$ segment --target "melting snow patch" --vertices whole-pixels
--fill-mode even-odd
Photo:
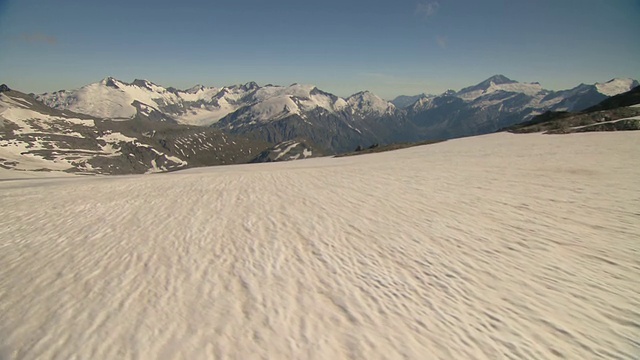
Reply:
[[[284,151],[280,153],[276,156],[275,160],[277,160],[288,153],[291,150],[299,144],[298,142],[294,142],[294,143],[288,146]]]

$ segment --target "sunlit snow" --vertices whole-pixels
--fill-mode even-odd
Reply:
[[[0,357],[4,359],[77,358],[81,359],[146,358],[391,359],[610,358],[632,359],[638,355],[640,252],[640,166],[640,131],[555,136],[498,134],[457,140],[390,152],[342,158],[321,158],[294,162],[202,168],[156,175],[0,181]]]
[[[609,81],[605,83],[597,83],[596,86],[599,92],[607,96],[612,96],[620,94],[628,91],[632,89],[634,83],[634,79],[624,78],[617,78]]]

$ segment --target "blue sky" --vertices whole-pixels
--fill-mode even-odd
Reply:
[[[187,88],[197,83],[218,86],[255,81],[263,85],[268,83],[286,85],[296,82],[314,84],[323,90],[344,96],[366,89],[388,99],[400,94],[439,93],[477,83],[494,74],[503,74],[515,80],[527,82],[539,81],[547,89],[567,89],[581,83],[603,82],[615,77],[640,77],[640,44],[637,37],[640,32],[640,0],[593,0],[383,1],[379,0],[357,1],[271,1],[261,0],[187,1],[0,0],[0,81],[25,92],[41,92],[75,88],[111,75],[126,82],[143,77],[161,85]]]

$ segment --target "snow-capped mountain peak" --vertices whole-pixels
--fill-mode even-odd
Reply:
[[[630,90],[639,85],[638,81],[628,78],[615,78],[605,83],[596,83],[595,85],[598,91],[602,94],[608,96],[614,96]]]
[[[483,90],[483,91],[488,89],[492,86],[508,84],[517,83],[516,81],[510,79],[503,75],[497,74],[499,75],[494,75],[479,83],[475,85],[467,87],[462,89],[459,93],[464,93],[471,92],[479,90]]]
[[[530,96],[535,95],[543,91],[543,90],[540,84],[536,82],[532,83],[520,83],[510,79],[502,75],[495,75],[478,84],[461,90],[457,94],[457,96],[467,101],[471,101],[485,95],[500,91],[515,93],[523,93]]]
[[[260,87],[256,82],[250,81],[252,82],[248,82],[240,86],[240,90],[241,89],[245,91],[248,92],[259,89]]]
[[[102,79],[99,83],[100,84],[104,86],[106,86],[118,89],[123,83],[113,77],[109,76]]]
[[[346,99],[347,104],[355,110],[365,113],[373,113],[382,114],[391,112],[396,109],[392,103],[387,101],[368,91],[362,91],[352,95]]]
[[[46,93],[36,97],[47,105],[57,109],[65,109],[102,118],[119,119],[129,119],[135,117],[138,112],[136,102],[157,110],[174,109],[168,113],[172,116],[177,117],[184,112],[185,102],[210,101],[220,90],[201,86],[192,88],[187,91],[181,91],[173,89],[167,89],[148,80],[136,79],[130,84],[112,77],[106,77],[99,82],[90,84],[75,90]],[[224,112],[223,116],[229,112]]]
[[[157,85],[152,82],[145,79],[134,79],[134,81],[129,85],[134,85],[142,88],[146,88],[152,91],[155,91],[161,88],[161,89],[165,90],[167,90]]]
[[[205,85],[197,84],[192,87],[183,91],[183,92],[191,94],[195,94],[201,91],[206,89]]]
[[[297,84],[286,86],[281,86],[267,85],[253,90],[242,98],[246,103],[238,108],[239,113],[235,118],[234,122],[268,122],[275,121],[286,118],[292,115],[298,115],[305,117],[307,113],[320,109],[325,112],[331,113],[335,113],[345,108],[347,104],[345,100],[331,94],[320,91],[315,85]],[[229,88],[228,91],[238,91],[245,88],[250,90],[256,86],[243,86],[241,87]]]
[[[517,83],[517,81],[512,80],[501,74],[497,74],[492,76],[481,83],[479,85],[487,86],[490,84],[501,85],[506,84]]]

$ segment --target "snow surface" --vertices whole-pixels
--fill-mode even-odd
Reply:
[[[134,101],[141,102],[143,111],[163,109],[171,104],[173,110],[169,110],[168,114],[182,124],[208,126],[243,107],[250,107],[242,116],[243,119],[252,116],[251,121],[262,122],[279,120],[284,117],[321,108],[333,113],[343,110],[349,105],[346,100],[317,91],[316,86],[295,84],[286,87],[269,85],[264,87],[250,86],[232,86],[219,89],[214,87],[195,86],[185,91],[172,91],[145,80],[137,80],[130,84],[113,78],[106,78],[99,82],[87,85],[79,89],[39,95],[38,98],[50,106],[59,109],[66,109],[103,118],[128,119],[136,115],[137,109],[132,105]],[[389,105],[377,97],[375,98],[384,103],[383,110]],[[286,106],[289,110],[283,111]]]
[[[220,89],[213,87],[207,87],[195,85],[194,87],[183,92],[178,92],[179,96],[186,101],[194,102],[199,101],[210,101],[215,95],[219,93]]]
[[[179,96],[162,87],[147,81],[143,80],[144,86],[139,86],[135,84],[130,84],[111,78],[106,78],[99,82],[90,84],[75,90],[38,95],[39,99],[49,106],[59,109],[65,109],[102,118],[119,119],[129,119],[136,115],[137,109],[131,104],[136,100],[154,109],[159,105],[178,104],[181,100]],[[106,85],[110,83],[114,86]]]
[[[256,101],[261,102],[274,99],[280,99],[280,101],[288,101],[284,99],[295,97],[304,111],[309,111],[319,107],[331,112],[342,110],[347,106],[347,102],[341,98],[337,98],[332,99],[329,95],[322,93],[316,93],[312,94],[313,90],[318,89],[313,85],[308,85],[294,84],[287,87],[277,86],[266,86],[258,89],[255,95]]]
[[[596,87],[599,92],[607,96],[614,96],[628,91],[633,88],[634,80],[629,78],[617,78],[609,81],[605,83],[596,83]]]
[[[348,105],[355,109],[365,112],[375,113],[382,114],[393,111],[395,107],[392,103],[385,100],[368,91],[364,91],[353,95],[349,97],[346,101]]]
[[[103,82],[90,84],[83,87],[75,91],[51,94],[48,98],[46,94],[39,98],[47,105],[59,109],[65,109],[102,118],[123,118],[127,119],[133,117],[137,111],[135,107],[131,104],[134,99],[128,94],[120,89],[104,86]]]
[[[523,93],[530,96],[533,96],[543,91],[542,86],[538,83],[517,83],[519,82],[501,84],[497,84],[492,81],[487,89],[480,89],[466,92],[458,94],[457,96],[465,100],[469,101],[474,100],[482,96],[493,93],[497,91],[501,91],[517,93]]]
[[[265,122],[278,120],[295,114],[300,114],[300,109],[296,103],[292,100],[290,96],[279,96],[266,99],[250,107],[248,111],[242,114],[240,118],[244,119],[246,118],[255,121]]]
[[[201,126],[207,126],[217,122],[227,115],[237,110],[238,106],[234,106],[223,100],[224,101],[219,101],[219,106],[215,107],[211,106],[204,106],[200,108],[190,108],[187,112],[176,117],[177,121],[183,124]]]
[[[257,122],[270,122],[280,120],[292,115],[299,115],[304,118],[306,112],[319,108],[326,110],[332,114],[343,109],[348,105],[346,100],[337,97],[333,98],[327,94],[313,91],[317,88],[312,85],[306,85],[294,84],[287,87],[269,85],[258,89],[253,96],[254,103],[250,104],[247,108],[235,121],[242,124],[246,123],[253,124]]]
[[[338,359],[342,358],[487,359],[513,358],[632,359],[639,353],[639,330],[640,188],[640,131],[553,136],[496,134],[383,153],[343,158],[323,158],[297,162],[202,168],[157,175],[15,181],[0,181],[0,359],[65,358],[98,359],[113,358],[200,358]]]

